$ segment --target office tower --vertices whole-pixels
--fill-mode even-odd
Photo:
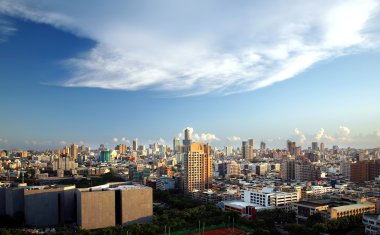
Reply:
[[[293,142],[289,140],[287,142],[287,146],[288,152],[292,155],[297,155],[297,151],[296,142]]]
[[[193,192],[194,190],[198,190],[203,191],[203,190],[211,188],[212,178],[212,168],[211,147],[209,144],[199,143],[193,143],[185,146],[184,159],[184,192],[187,193]]]
[[[255,143],[254,139],[248,139],[248,144],[253,148],[251,149],[255,149]]]
[[[119,151],[119,154],[123,154],[122,155],[126,154],[126,152],[127,146],[124,144],[120,144],[118,145],[117,145],[115,149]]]
[[[70,156],[75,159],[76,157],[77,159],[78,153],[78,145],[76,144],[72,144],[70,148]]]
[[[314,151],[318,151],[318,142],[312,142],[312,150]]]
[[[323,152],[324,152],[325,146],[324,148],[324,144],[322,141],[320,144],[320,151]]]
[[[137,151],[138,149],[138,140],[136,137],[133,141],[133,151]]]
[[[181,152],[180,139],[178,138],[174,138],[173,141],[173,149],[174,153],[179,153]]]
[[[280,177],[283,179],[290,180],[294,180],[295,178],[295,160],[286,160],[281,163],[280,172]]]
[[[251,139],[247,141],[242,141],[242,154],[244,159],[251,160],[253,159],[253,140]]]
[[[233,147],[231,146],[226,146],[225,148],[225,152],[226,156],[231,156],[233,152]]]
[[[105,149],[105,145],[104,144],[100,144],[99,150],[101,151]]]
[[[266,143],[262,141],[261,140],[260,146],[260,150],[262,150],[262,151],[266,149]]]
[[[63,149],[62,154],[65,155],[70,155],[70,148],[67,146],[66,145]]]
[[[191,140],[191,134],[192,134],[190,129],[188,128],[186,128],[184,132],[184,137],[185,137],[183,141],[183,145],[188,146],[186,145],[190,145],[192,141]]]
[[[103,162],[109,162],[111,159],[111,151],[109,150],[101,150],[100,157],[100,161]]]

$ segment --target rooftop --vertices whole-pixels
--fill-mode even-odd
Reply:
[[[371,206],[369,205],[374,205],[374,204],[366,202],[367,203],[354,204],[342,206],[335,207],[331,208],[334,209],[338,212],[350,210],[359,209],[361,208]]]
[[[250,203],[238,200],[234,200],[236,201],[225,201],[224,204],[228,206],[237,207],[241,209],[242,209],[248,206],[252,206],[253,207],[257,210],[263,209],[267,209],[267,207],[257,204]]]

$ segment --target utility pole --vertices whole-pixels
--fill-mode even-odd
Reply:
[[[199,233],[198,234],[200,235],[201,234],[200,223],[200,219],[199,222],[199,231],[198,229]]]
[[[233,234],[235,234],[234,231],[234,216],[233,219]]]

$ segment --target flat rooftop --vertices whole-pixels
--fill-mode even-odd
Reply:
[[[375,205],[371,203],[361,203],[359,204],[346,205],[342,206],[335,207],[331,208],[337,210],[337,212],[345,211],[349,210],[360,209],[364,207],[367,207],[371,205]]]
[[[257,210],[263,209],[267,209],[267,207],[257,204],[250,203],[238,200],[233,200],[235,201],[225,201],[224,204],[228,206],[235,207],[242,209],[248,207],[246,206],[251,206],[255,208]]]

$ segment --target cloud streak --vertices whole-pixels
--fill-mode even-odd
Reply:
[[[378,46],[377,35],[367,29],[372,26],[372,18],[378,13],[379,3],[375,0],[318,1],[296,1],[292,5],[279,1],[272,3],[252,3],[232,4],[227,1],[202,3],[197,1],[186,3],[182,2],[169,5],[165,2],[145,4],[145,1],[133,3],[126,1],[116,1],[112,4],[97,2],[91,4],[98,6],[89,8],[83,4],[74,4],[42,0],[38,2],[1,0],[0,12],[47,24],[93,40],[97,43],[94,48],[74,58],[66,59],[65,64],[71,72],[71,77],[60,84],[69,87],[87,87],[124,90],[137,90],[146,89],[158,91],[168,91],[175,95],[230,94],[256,90],[291,78],[303,72],[318,62]],[[280,10],[286,6],[287,12]]]
[[[11,36],[16,30],[16,29],[11,23],[0,18],[0,43],[3,42],[7,41],[9,36]]]

